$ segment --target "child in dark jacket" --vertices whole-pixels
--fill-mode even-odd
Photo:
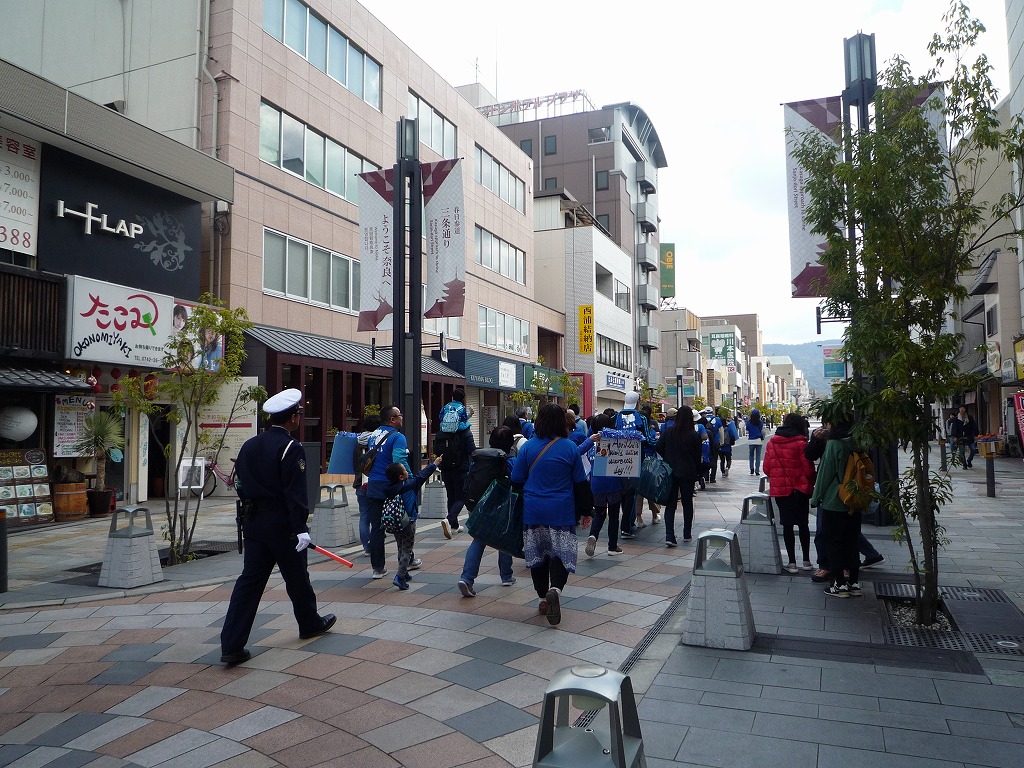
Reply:
[[[394,534],[398,549],[399,569],[392,583],[403,591],[409,589],[408,582],[411,578],[409,570],[418,566],[415,562],[413,549],[415,540],[416,522],[418,515],[418,490],[435,471],[443,458],[439,455],[435,460],[411,479],[405,466],[397,462],[387,466],[386,475],[389,484],[386,490],[386,497],[401,496],[410,521],[407,525]]]

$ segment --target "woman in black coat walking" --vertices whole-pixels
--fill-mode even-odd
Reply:
[[[684,523],[683,539],[685,543],[692,540],[692,525],[694,514],[694,484],[700,479],[702,458],[702,441],[694,429],[692,408],[684,405],[679,410],[675,424],[662,432],[655,449],[658,455],[662,456],[672,469],[672,483],[669,500],[665,510],[666,547],[677,547],[674,525],[675,512],[678,498],[682,500]]]

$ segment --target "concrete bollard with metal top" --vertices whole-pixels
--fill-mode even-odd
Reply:
[[[741,515],[741,545],[745,570],[749,573],[766,574],[782,574],[782,561],[778,541],[778,533],[775,521],[774,510],[768,495],[760,493],[744,497]]]
[[[421,505],[419,515],[420,519],[428,519],[437,520],[447,517],[447,494],[439,472],[435,472],[422,488]]]
[[[133,506],[115,509],[111,517],[107,543],[98,583],[100,587],[119,588],[133,588],[163,581],[163,576],[158,549],[149,508]],[[140,526],[135,518],[139,515],[144,515],[145,524]],[[126,515],[128,526],[118,527]]]
[[[769,496],[768,505],[772,512],[772,514],[776,519],[778,516],[777,504],[770,498],[770,478],[766,475],[761,477],[759,483],[759,493]]]
[[[600,666],[584,664],[562,669],[553,676],[545,692],[533,764],[534,768],[632,768],[646,766],[641,730],[630,676]],[[583,711],[606,709],[608,715],[607,732],[602,729],[571,727],[568,722],[570,697],[575,708]]]
[[[321,497],[327,491],[327,499],[322,498],[315,505],[310,526],[310,533],[314,542],[328,548],[347,546],[355,541],[354,529],[349,511],[346,486],[340,482],[318,486]]]
[[[699,534],[681,642],[688,645],[736,650],[749,650],[753,644],[755,633],[754,621],[737,533],[724,529],[710,529]],[[711,549],[724,550],[728,555],[728,562],[718,557],[709,557]]]

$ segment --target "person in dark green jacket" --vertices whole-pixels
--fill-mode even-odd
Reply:
[[[861,596],[859,573],[860,561],[858,546],[861,522],[861,514],[850,514],[849,510],[839,497],[839,489],[853,445],[850,435],[852,423],[837,423],[832,425],[823,455],[820,462],[810,504],[822,508],[823,535],[830,565],[830,582],[824,593],[828,596],[842,598]]]

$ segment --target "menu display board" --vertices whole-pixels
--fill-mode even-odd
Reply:
[[[12,450],[0,450],[0,506],[10,524],[15,525],[48,522],[53,519],[53,508],[48,467],[46,463],[46,455],[43,451],[35,449],[29,450],[10,449]]]
[[[74,445],[84,436],[85,426],[85,420],[91,411],[89,406],[93,401],[93,397],[84,395],[55,395],[54,441],[54,458],[67,458],[88,455],[74,450]]]

